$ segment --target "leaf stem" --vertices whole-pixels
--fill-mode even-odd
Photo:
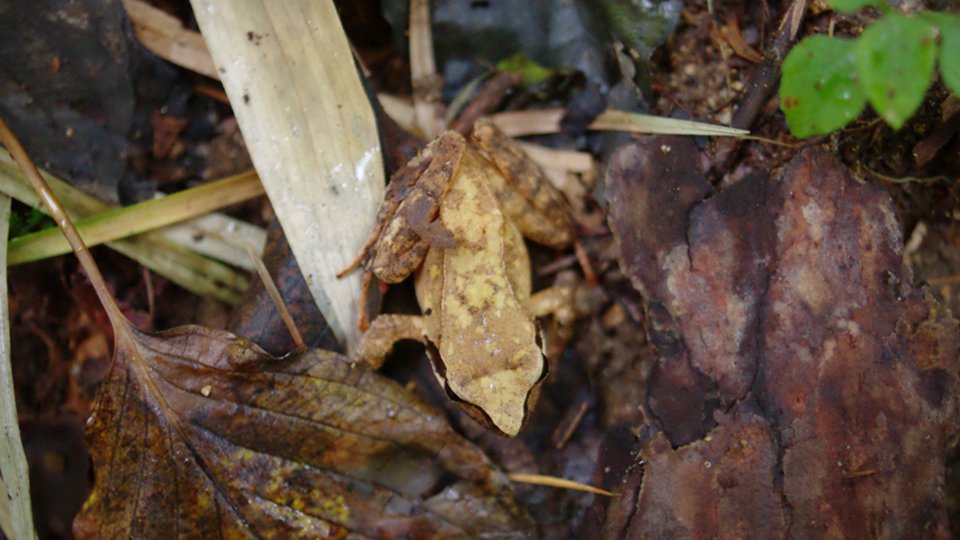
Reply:
[[[95,291],[108,316],[115,331],[119,334],[131,324],[123,314],[112,296],[98,267],[71,220],[23,147],[2,118],[0,118],[0,141],[7,149],[12,157],[38,193],[42,201],[70,244],[88,276]]]

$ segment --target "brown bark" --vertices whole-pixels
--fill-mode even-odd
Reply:
[[[649,434],[638,456],[645,461],[639,491],[610,504],[605,534],[630,537],[755,538],[891,538],[944,536],[948,530],[943,494],[946,453],[957,430],[957,322],[916,285],[902,263],[902,236],[888,196],[881,189],[856,181],[833,156],[819,149],[805,150],[774,180],[753,176],[714,195],[697,167],[696,148],[683,138],[649,137],[618,150],[607,171],[610,223],[621,247],[622,266],[646,299],[651,340],[661,357],[649,381],[644,406]]]

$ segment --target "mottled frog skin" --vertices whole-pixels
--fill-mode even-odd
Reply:
[[[394,177],[378,216],[378,225],[357,261],[363,265],[366,284],[373,275],[385,283],[398,283],[415,271],[415,288],[423,316],[383,315],[374,320],[358,348],[357,359],[378,367],[398,339],[417,339],[427,344],[436,376],[449,395],[473,417],[507,436],[517,435],[536,399],[538,387],[548,370],[536,318],[570,302],[571,291],[550,289],[531,296],[531,267],[523,237],[559,249],[571,245],[573,238],[572,222],[563,197],[546,180],[542,172],[519,148],[490,122],[482,119],[475,127],[469,142],[453,131],[441,135]]]

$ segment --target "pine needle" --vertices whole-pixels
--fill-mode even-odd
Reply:
[[[589,485],[557,477],[545,475],[518,473],[511,473],[506,476],[513,482],[580,491],[592,493],[612,497],[620,496],[618,494]]]

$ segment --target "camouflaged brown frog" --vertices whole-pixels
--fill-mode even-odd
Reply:
[[[539,385],[547,373],[543,339],[534,318],[554,313],[560,322],[572,322],[572,291],[569,287],[549,289],[531,295],[531,267],[523,237],[559,250],[573,242],[573,228],[566,202],[519,146],[486,119],[477,122],[468,141],[454,131],[442,134],[393,177],[378,215],[377,226],[352,267],[363,265],[365,291],[374,275],[384,283],[398,283],[415,271],[415,288],[422,316],[388,314],[377,316],[363,337],[355,358],[378,368],[397,340],[414,339],[425,343],[436,375],[448,394],[474,418],[508,436],[517,435],[536,399]]]

